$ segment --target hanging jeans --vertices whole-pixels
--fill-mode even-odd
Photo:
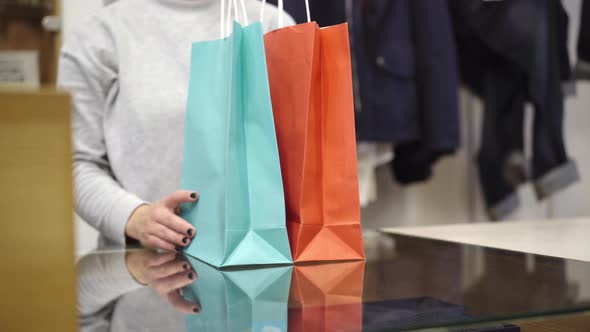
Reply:
[[[523,92],[526,82],[523,74],[505,69],[498,68],[485,74],[483,95],[484,107],[484,114],[481,145],[478,158],[480,181],[490,217],[495,220],[500,219],[518,207],[519,201],[516,191],[517,186],[526,181],[528,171],[525,159],[524,148],[524,111],[525,97]]]
[[[518,207],[517,186],[530,178],[533,182],[537,198],[543,199],[577,181],[579,177],[576,164],[567,157],[563,137],[563,120],[564,106],[561,82],[564,71],[564,51],[559,49],[563,38],[558,32],[565,30],[558,24],[568,24],[563,15],[564,11],[559,0],[519,0],[496,2],[481,2],[474,6],[472,1],[452,1],[462,77],[471,88],[483,98],[485,106],[481,148],[478,157],[478,164],[482,189],[490,217],[495,220],[504,218]],[[531,102],[534,107],[532,159],[529,167],[524,155],[524,102]]]
[[[582,9],[577,49],[578,61],[576,65],[575,72],[575,78],[581,79],[590,80],[590,1],[582,1]]]

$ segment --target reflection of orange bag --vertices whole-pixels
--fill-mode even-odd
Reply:
[[[294,266],[293,271],[289,302],[289,315],[288,319],[289,331],[360,331],[362,327],[362,303],[365,262],[343,262],[329,264]]]
[[[273,31],[265,35],[265,44],[272,102],[279,147],[287,210],[287,224],[294,262],[333,260],[352,260],[364,258],[361,230],[352,88],[351,64],[347,23],[320,29],[314,21]]]

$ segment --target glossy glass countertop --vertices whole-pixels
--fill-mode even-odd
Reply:
[[[264,332],[297,331],[390,331],[466,326],[494,327],[529,318],[590,311],[590,263],[410,237],[384,235],[376,242],[382,244],[367,252],[367,261],[335,262],[287,266],[244,267],[219,270],[193,258],[175,253],[156,252],[144,249],[98,251],[85,255],[78,260],[78,308],[81,331],[259,331]]]

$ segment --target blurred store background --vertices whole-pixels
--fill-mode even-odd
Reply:
[[[483,197],[477,158],[481,145],[484,102],[468,88],[463,86],[458,89],[458,115],[460,122],[460,147],[452,154],[445,154],[433,164],[432,175],[421,181],[410,181],[411,184],[403,185],[394,176],[389,160],[395,157],[391,150],[392,144],[359,148],[359,155],[370,154],[377,157],[370,162],[360,165],[361,195],[365,206],[362,211],[363,226],[367,231],[383,227],[480,222],[490,222],[493,216]],[[0,74],[34,84],[51,84],[55,78],[56,67],[50,64],[55,62],[58,47],[61,42],[68,39],[72,31],[104,6],[103,0],[21,1],[1,0],[0,5]],[[564,102],[563,135],[568,157],[576,161],[579,179],[539,201],[530,181],[518,186],[519,205],[513,209],[506,209],[499,220],[549,220],[559,218],[590,216],[590,129],[590,80],[586,79],[563,79]],[[312,19],[316,14],[327,20],[338,20],[338,15],[351,21],[351,25],[363,23],[364,32],[371,31],[372,19],[369,6],[394,6],[384,9],[384,22],[396,19],[395,15],[403,15],[400,9],[405,1],[376,1],[346,0],[334,1],[312,0]],[[567,16],[567,49],[572,70],[578,63],[579,33],[581,24],[583,0],[546,1],[548,6],[562,4]],[[77,253],[81,254],[95,248],[98,233],[78,218],[76,223]],[[532,159],[533,125],[535,108],[526,102],[524,122],[524,160]],[[15,58],[15,50],[19,51],[17,58],[30,65],[19,71],[11,67],[10,61]],[[376,54],[374,66],[387,68],[389,57]],[[403,67],[412,65],[398,63],[392,66],[393,75],[405,75]],[[392,53],[408,51],[403,44],[391,44]],[[355,53],[355,70],[366,70],[359,63],[359,55]],[[299,9],[290,6],[286,0],[286,7],[296,17]],[[460,1],[475,4],[493,1]],[[466,4],[467,9],[477,11],[477,4],[470,7]],[[495,13],[501,18],[502,13],[499,8]],[[451,11],[444,13],[452,20]],[[374,149],[386,152],[373,154]],[[456,28],[453,22],[448,27]],[[365,36],[367,42],[372,36]],[[447,6],[446,1],[438,2]],[[35,11],[30,8],[43,8]],[[438,17],[440,13],[432,13]]]

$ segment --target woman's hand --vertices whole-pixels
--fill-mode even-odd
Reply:
[[[173,253],[159,253],[147,249],[136,251],[130,251],[126,253],[126,262],[128,270],[135,280],[154,289],[161,297],[167,301],[177,310],[183,313],[191,314],[195,314],[199,313],[201,309],[199,305],[190,302],[184,299],[181,294],[182,288],[190,284],[196,280],[198,274],[192,268],[189,262]]]
[[[178,251],[187,246],[192,241],[196,234],[195,228],[186,221],[179,217],[181,203],[197,202],[199,196],[197,193],[188,191],[177,191],[150,205],[142,205],[135,210],[130,217],[125,228],[125,234],[128,236],[138,240],[143,246],[171,251]]]

